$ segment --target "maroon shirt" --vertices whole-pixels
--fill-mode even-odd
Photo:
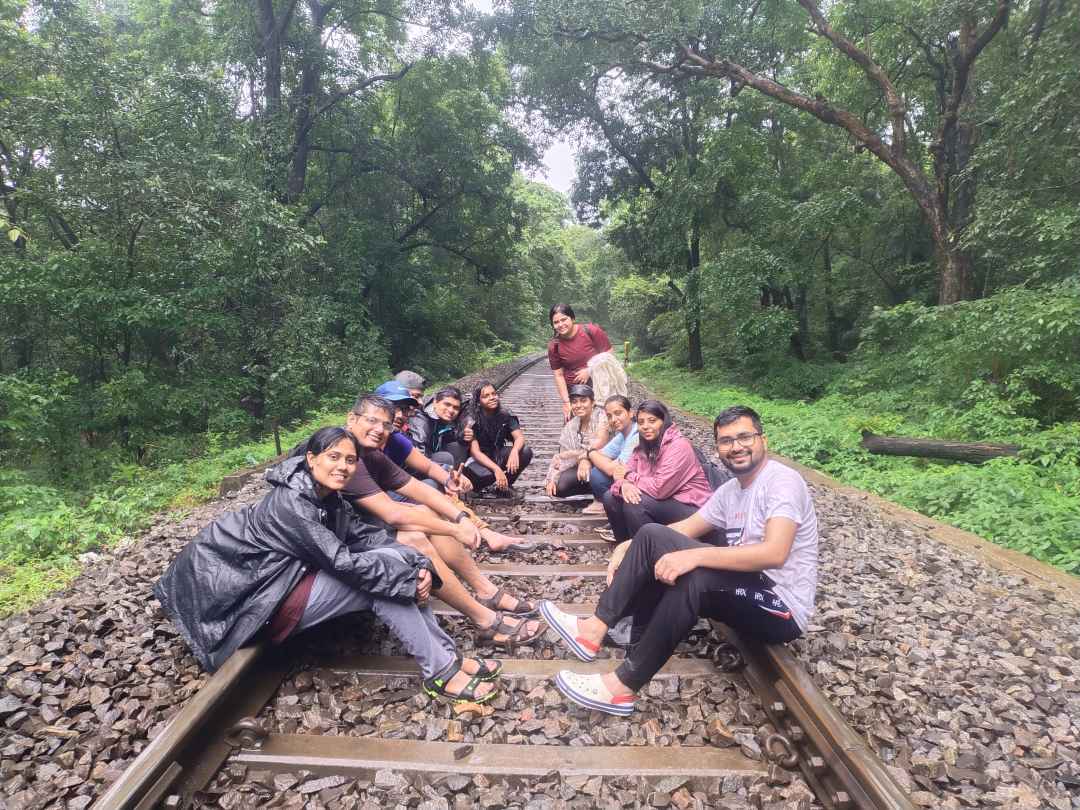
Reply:
[[[611,351],[612,347],[609,338],[599,326],[591,323],[587,325],[578,324],[577,334],[570,339],[555,338],[550,341],[548,347],[549,367],[554,370],[562,369],[568,385],[574,384],[574,374],[586,366],[589,359],[601,352]]]

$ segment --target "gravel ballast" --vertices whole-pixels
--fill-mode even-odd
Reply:
[[[1080,606],[1032,577],[986,565],[983,559],[935,540],[926,528],[896,521],[864,496],[812,483],[822,537],[819,597],[811,632],[792,647],[823,690],[911,791],[917,805],[935,808],[1080,808]],[[254,480],[234,495],[193,509],[182,517],[162,515],[143,536],[125,546],[86,557],[85,571],[68,589],[0,623],[0,795],[8,808],[88,807],[206,679],[149,594],[151,586],[175,553],[209,520],[262,497],[263,482]],[[732,785],[719,796],[677,785],[665,792],[635,780],[573,783],[555,778],[522,783],[464,780],[419,787],[398,784],[390,773],[372,780],[318,781],[327,778],[300,773],[287,778],[234,773],[224,770],[203,799],[221,806],[282,806],[403,807],[476,807],[715,806],[741,808],[759,804],[761,787]],[[587,716],[546,707],[547,690],[528,698],[542,684],[514,686],[515,704],[461,728],[462,735],[540,734],[533,744],[571,744],[576,734],[589,733]],[[425,722],[408,718],[422,710],[412,706],[409,717],[394,720],[411,734],[449,734],[451,718],[433,712]],[[808,807],[812,802],[794,788],[776,783],[766,807]],[[680,425],[701,447],[712,448],[708,421],[679,414]],[[704,689],[702,710],[722,705],[738,720],[739,695],[711,695]],[[566,551],[569,559],[539,555],[534,562],[601,561],[604,553]],[[702,734],[693,721],[661,729],[657,737]],[[382,691],[411,692],[394,703],[415,701],[415,682],[402,681]],[[547,637],[536,646],[539,657],[565,656]],[[572,585],[584,597],[595,587],[583,578]],[[531,593],[539,584],[515,579],[508,583]],[[628,742],[638,730],[649,743],[647,729],[627,723]],[[505,373],[494,368],[462,382]],[[470,632],[454,632],[468,646]]]

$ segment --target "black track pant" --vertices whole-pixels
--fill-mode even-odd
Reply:
[[[668,525],[685,519],[698,511],[698,507],[680,502],[674,499],[657,500],[642,492],[639,505],[628,503],[609,489],[603,497],[602,502],[612,531],[617,542],[622,542],[631,538],[646,524],[653,523]]]
[[[632,649],[615,673],[627,687],[636,691],[643,687],[669,659],[677,647],[701,617],[713,618],[770,643],[787,642],[802,634],[786,605],[772,591],[772,581],[762,573],[733,572],[699,568],[682,575],[671,587],[654,579],[655,564],[665,553],[710,545],[689,538],[663,525],[649,524],[637,533],[611,584],[600,597],[596,615],[610,627],[627,615],[633,615]]]
[[[578,479],[577,474],[577,464],[559,473],[556,483],[556,497],[563,498],[575,495],[592,494],[592,490],[588,481],[583,482]]]
[[[495,476],[493,472],[474,459],[470,459],[463,470],[478,492],[494,484]],[[511,474],[507,472],[508,483],[512,486],[521,473],[529,466],[533,457],[533,450],[527,445],[521,449],[519,456],[520,465],[516,473]],[[504,445],[496,451],[495,456],[489,456],[494,461],[506,472],[506,464],[511,451],[511,445]]]

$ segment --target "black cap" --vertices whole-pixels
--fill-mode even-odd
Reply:
[[[568,392],[568,397],[586,397],[590,399],[595,399],[594,391],[591,386],[582,384],[576,384],[569,387]]]

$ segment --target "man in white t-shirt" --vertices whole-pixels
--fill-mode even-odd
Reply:
[[[547,600],[539,605],[543,616],[581,660],[592,662],[608,629],[625,616],[633,616],[632,648],[624,662],[614,672],[584,675],[562,670],[555,679],[561,693],[583,706],[621,716],[632,713],[636,694],[664,665],[701,616],[715,618],[766,643],[786,642],[803,635],[812,613],[817,580],[818,537],[816,515],[806,483],[796,471],[768,457],[767,444],[758,413],[746,406],[733,406],[716,417],[714,430],[719,458],[736,477],[719,487],[698,512],[673,525],[648,524],[638,531],[600,599],[595,616],[581,619],[561,611]]]

